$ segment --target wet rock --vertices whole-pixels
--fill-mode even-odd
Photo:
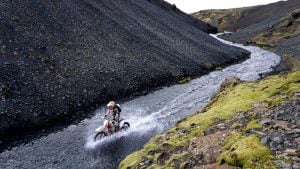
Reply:
[[[262,136],[266,136],[266,133],[254,130],[251,131],[251,132],[258,135],[259,136],[264,137]]]
[[[151,165],[153,162],[152,160],[146,157],[143,157],[143,161],[139,163],[139,167],[143,168]]]
[[[276,124],[272,126],[272,129],[277,130],[279,129],[279,125]]]
[[[195,154],[195,156],[196,160],[199,161],[203,161],[204,156],[202,151],[198,152]]]
[[[280,167],[278,168],[288,169],[292,169],[292,164],[291,163],[287,163],[281,160],[278,160],[274,162]]]
[[[221,123],[216,125],[217,128],[222,130],[226,129],[226,127],[224,123]]]
[[[146,160],[145,162],[145,166],[146,164],[148,166],[152,164],[152,160]]]
[[[273,141],[279,144],[283,143],[283,138],[281,136],[277,136],[277,137],[272,138]]]
[[[242,82],[241,81],[239,78],[235,77],[229,77],[231,78],[227,78],[222,82],[221,87],[221,89],[224,88],[228,87],[226,86],[231,86],[231,87],[236,85]]]
[[[292,166],[293,169],[299,169],[300,167],[300,163],[293,163]]]
[[[228,130],[224,130],[226,131],[218,132],[201,137],[197,137],[192,139],[190,142],[188,149],[193,155],[197,157],[198,163],[202,165],[215,163],[218,156],[220,154],[221,146],[222,141],[228,136],[230,132]]]
[[[262,103],[256,103],[252,106],[255,108],[268,108],[269,106],[269,104],[265,102],[260,102]]]
[[[272,120],[269,118],[265,118],[267,119],[263,119],[258,123],[263,126],[271,125],[272,124]]]
[[[261,141],[262,144],[267,145],[270,141],[270,140],[269,136],[266,136],[262,138]]]
[[[275,119],[279,120],[283,120],[283,116],[285,112],[283,111],[285,110],[279,110],[281,111],[277,111],[275,114]]]
[[[296,128],[297,129],[293,129],[293,133],[296,134],[300,134],[300,129]]]
[[[183,167],[184,168],[192,168],[196,165],[196,161],[191,159],[189,160],[187,160]]]
[[[285,152],[288,156],[296,156],[300,157],[300,150],[292,149],[286,149]]]
[[[235,116],[235,118],[236,120],[241,121],[241,120],[246,118],[247,117],[245,112],[243,112],[238,114]]]

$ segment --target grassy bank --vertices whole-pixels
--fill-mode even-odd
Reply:
[[[300,72],[299,71],[283,76],[271,76],[256,82],[245,82],[237,84],[235,83],[230,84],[220,90],[219,94],[214,97],[210,104],[201,111],[182,120],[166,133],[158,135],[153,138],[140,150],[135,152],[128,156],[120,163],[119,168],[189,168],[193,166],[201,165],[199,158],[197,153],[193,152],[193,148],[192,144],[195,138],[209,137],[206,131],[213,126],[217,126],[223,122],[231,119],[241,112],[248,112],[252,110],[254,105],[262,102],[267,103],[268,107],[276,107],[290,98],[296,90],[300,90]],[[248,135],[244,135],[243,133],[232,130],[229,131],[229,127],[225,125],[224,139],[217,139],[223,136],[212,135],[211,140],[215,138],[220,144],[221,153],[216,153],[216,158],[210,163],[222,164],[226,163],[234,166],[254,168],[258,166],[269,166],[273,164],[271,152],[267,147],[260,143],[260,139],[256,134]],[[261,127],[255,121],[251,121],[245,126],[247,130]],[[231,128],[235,128],[235,124],[231,124]],[[247,117],[251,117],[251,114],[246,114]],[[198,142],[195,146],[199,146]]]

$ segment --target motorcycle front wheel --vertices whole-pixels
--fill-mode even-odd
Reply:
[[[121,129],[126,131],[127,130],[130,128],[130,124],[127,122],[125,122]]]
[[[102,132],[98,132],[94,137],[94,141],[98,141],[102,140],[106,135],[107,137],[107,134],[105,132],[101,131]]]

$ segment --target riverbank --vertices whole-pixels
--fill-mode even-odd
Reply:
[[[299,125],[297,119],[291,119],[299,109],[292,108],[299,106],[300,71],[285,75],[281,75],[271,76],[256,82],[241,82],[236,79],[232,79],[225,81],[223,86],[218,94],[212,100],[212,102],[201,111],[178,122],[175,127],[164,133],[153,138],[140,150],[128,156],[120,163],[119,168],[192,168],[192,167],[205,168],[226,167],[235,168],[232,166],[248,168],[275,168],[279,166],[299,166],[298,149],[295,145],[299,145]]]

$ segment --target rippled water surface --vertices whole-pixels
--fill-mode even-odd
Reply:
[[[219,89],[220,85],[225,78],[235,76],[243,80],[248,81],[254,80],[259,78],[259,74],[270,72],[272,67],[279,63],[280,57],[273,53],[257,47],[234,44],[221,40],[225,43],[246,49],[251,52],[251,58],[241,63],[226,68],[221,71],[216,71],[209,74],[193,80],[186,84],[176,85],[158,90],[150,94],[136,98],[123,104],[122,116],[127,118],[132,125],[129,131],[106,139],[102,142],[98,143],[93,143],[92,138],[95,129],[104,121],[101,117],[105,113],[105,108],[99,108],[95,116],[89,119],[86,119],[77,125],[72,125],[60,131],[35,140],[30,143],[18,146],[10,150],[5,151],[0,154],[0,169],[10,169],[14,168],[23,169],[41,169],[45,168],[65,169],[78,168],[82,169],[87,168],[116,168],[121,160],[134,151],[141,148],[153,135],[164,131],[170,128],[180,119],[187,116],[200,109],[208,103],[212,95]]]

